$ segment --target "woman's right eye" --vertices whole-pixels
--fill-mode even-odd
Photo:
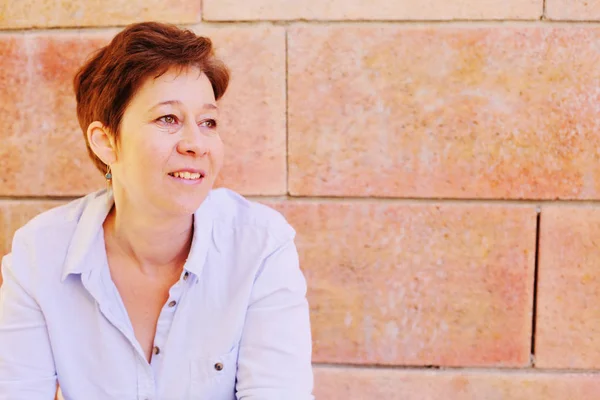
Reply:
[[[173,115],[166,115],[164,116],[159,118],[158,120],[165,123],[169,125],[173,124],[177,122],[177,117]]]

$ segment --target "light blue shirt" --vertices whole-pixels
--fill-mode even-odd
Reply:
[[[165,399],[234,400],[312,400],[311,339],[305,279],[300,270],[293,229],[279,213],[269,207],[250,201],[227,189],[216,189],[211,192],[194,215],[194,231],[191,250],[179,280],[169,291],[170,296],[158,318],[152,361],[148,363],[137,340],[123,303],[109,272],[102,225],[113,201],[105,191],[97,192],[37,216],[15,234],[11,253],[2,259],[3,284],[0,289],[0,400],[51,400],[59,383],[65,400],[161,400]]]

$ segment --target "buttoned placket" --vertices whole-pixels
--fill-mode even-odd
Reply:
[[[81,276],[83,285],[96,301],[101,312],[114,327],[128,340],[132,347],[132,351],[135,355],[137,368],[138,400],[156,400],[156,382],[155,377],[161,368],[164,351],[162,347],[166,341],[177,307],[186,287],[193,281],[189,272],[184,269],[179,280],[169,291],[169,297],[159,316],[150,363],[147,362],[146,357],[136,337],[126,309],[118,290],[111,277],[106,253],[102,251],[103,257],[95,261],[101,264]],[[101,239],[98,247],[104,249],[104,243]]]
[[[150,366],[147,362],[144,354],[136,338],[123,303],[114,284],[109,284],[110,280],[110,274],[108,270],[98,269],[93,269],[89,272],[81,275],[82,284],[94,299],[98,305],[100,311],[109,322],[128,340],[132,347],[132,351],[136,360],[136,370],[138,391],[138,399],[143,400],[152,400],[155,396],[155,383],[154,374]]]
[[[158,319],[154,341],[153,353],[150,364],[155,374],[157,374],[162,365],[164,347],[168,337],[169,331],[172,325],[174,316],[179,304],[181,298],[185,289],[189,275],[188,271],[185,271],[178,282],[170,289],[168,299],[161,311]]]

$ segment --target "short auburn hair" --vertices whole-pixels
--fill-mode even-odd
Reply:
[[[229,71],[222,61],[216,58],[211,40],[206,37],[198,36],[190,30],[180,28],[174,25],[156,22],[143,22],[129,25],[115,36],[107,46],[101,48],[77,71],[73,82],[77,105],[77,116],[85,138],[88,153],[97,168],[104,174],[107,169],[107,165],[94,154],[87,139],[87,129],[92,122],[99,121],[108,129],[114,140],[118,142],[120,125],[126,108],[137,91],[149,77],[157,78],[172,68],[183,69],[187,67],[198,67],[211,82],[216,101],[224,95],[229,83]]]

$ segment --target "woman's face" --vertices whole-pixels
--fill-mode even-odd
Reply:
[[[209,79],[196,68],[171,70],[156,79],[150,78],[143,84],[126,109],[122,120],[116,162],[111,164],[114,190],[120,192],[124,200],[130,202],[136,207],[150,207],[156,212],[181,215],[193,213],[200,205],[211,189],[222,166],[224,154],[223,144],[217,130],[218,112],[213,90]]]

